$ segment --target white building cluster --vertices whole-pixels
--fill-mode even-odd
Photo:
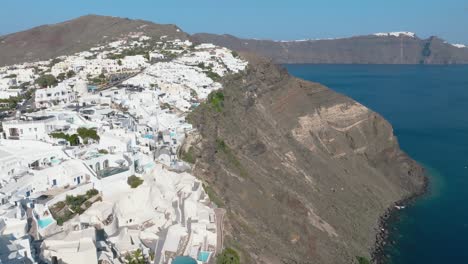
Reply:
[[[222,235],[216,224],[215,205],[211,203],[201,181],[190,174],[190,165],[180,160],[177,153],[186,136],[194,128],[184,120],[187,113],[207,98],[210,92],[222,88],[217,79],[227,74],[243,71],[248,64],[226,49],[204,44],[195,47],[188,41],[167,41],[163,38],[154,40],[137,32],[128,37],[72,56],[63,56],[53,65],[48,64],[50,74],[66,76],[58,85],[36,90],[34,104],[40,111],[20,114],[2,122],[3,130],[0,141],[0,245],[0,263],[126,263],[130,257],[140,253],[149,263],[171,263],[178,256],[188,256],[200,263],[206,263],[216,254],[218,237]],[[134,72],[129,78],[114,82],[114,86],[91,87],[85,82],[90,75],[110,75],[128,70]],[[44,62],[23,67],[23,71],[16,71],[16,82],[35,82],[37,68],[47,67]],[[116,54],[124,53],[130,47],[147,47],[153,45],[147,56],[132,55],[111,59]],[[0,93],[5,79],[13,79],[12,70],[7,67],[0,69]]]

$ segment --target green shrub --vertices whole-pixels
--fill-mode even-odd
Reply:
[[[100,193],[99,192],[99,191],[95,189],[91,189],[87,191],[86,194],[86,195],[88,199]]]
[[[366,257],[358,256],[356,258],[358,262],[358,264],[370,264],[370,262]]]
[[[96,130],[94,129],[90,129],[82,127],[79,127],[77,131],[79,136],[85,141],[87,142],[88,139],[92,139],[96,141],[99,141],[100,137],[98,135]]]
[[[63,139],[69,142],[71,146],[76,146],[80,143],[78,135],[75,134],[69,135],[62,132],[55,132],[50,134],[50,136],[54,138],[58,138]]]
[[[230,248],[225,248],[222,253],[217,256],[216,264],[239,264],[240,262],[240,258],[238,254],[234,249]]]
[[[128,177],[127,181],[128,185],[130,185],[131,188],[136,188],[141,185],[144,181],[144,180],[134,175],[131,175],[133,176]]]
[[[208,102],[210,106],[218,112],[220,112],[223,110],[224,104],[224,94],[220,91],[216,91],[211,93],[210,93],[208,97]]]
[[[97,151],[101,154],[108,154],[109,153],[108,150],[104,149],[100,149]]]

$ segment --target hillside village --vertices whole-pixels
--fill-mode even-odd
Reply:
[[[184,263],[182,258],[190,258],[199,263],[209,263],[222,249],[222,212],[210,198],[208,187],[191,174],[191,159],[182,159],[178,154],[186,136],[195,129],[185,119],[187,114],[210,98],[211,93],[222,88],[220,80],[223,76],[243,71],[248,65],[235,52],[209,44],[195,45],[189,41],[161,37],[157,39],[146,36],[140,32],[135,32],[109,43],[69,56],[63,56],[50,60],[0,67],[0,113],[2,129],[0,143],[0,246],[0,263],[156,263]]]

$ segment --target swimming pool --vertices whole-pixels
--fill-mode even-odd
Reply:
[[[143,137],[147,139],[154,139],[154,136],[150,134],[145,134]]]
[[[206,263],[208,262],[211,254],[211,252],[205,251],[200,251],[198,255],[198,260],[203,262]]]
[[[37,221],[39,227],[42,229],[46,228],[48,226],[54,221],[53,218],[49,217],[45,218],[39,219]]]
[[[172,262],[172,264],[196,264],[197,262],[196,260],[190,257],[186,256],[177,256]]]

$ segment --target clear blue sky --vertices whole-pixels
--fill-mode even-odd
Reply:
[[[87,14],[95,14],[144,19],[160,23],[175,23],[188,33],[204,32],[217,33],[228,33],[242,37],[285,40],[295,39],[340,37],[378,32],[399,31],[412,31],[423,37],[434,35],[442,37],[453,43],[461,43],[468,44],[468,0],[293,0],[167,0],[163,1],[157,0],[5,0],[1,2],[0,15],[0,34],[10,33],[39,25],[59,22]]]

